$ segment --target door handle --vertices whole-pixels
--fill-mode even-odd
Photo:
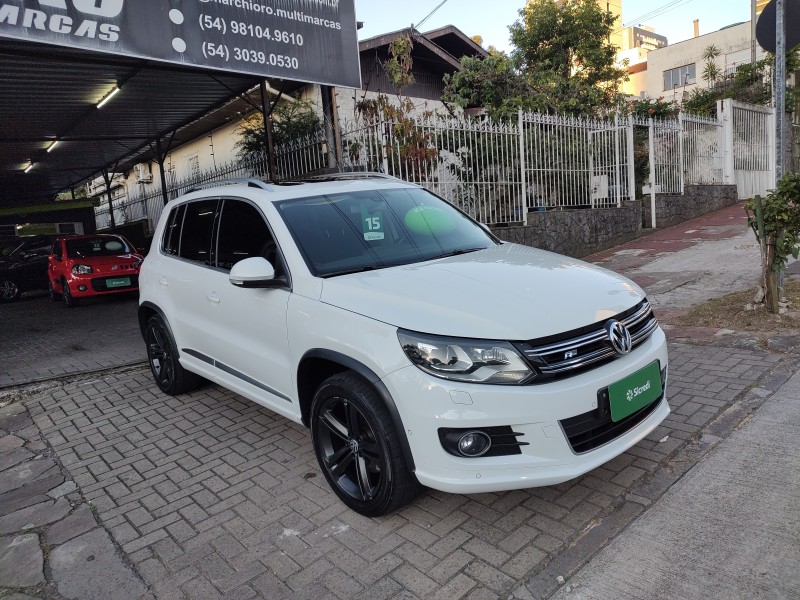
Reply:
[[[162,277],[160,278],[159,279],[159,283],[161,286],[166,287],[168,286],[168,282],[167,278],[163,277]]]
[[[207,293],[207,299],[211,302],[215,304],[216,304],[220,303],[220,299],[215,293],[211,292]]]

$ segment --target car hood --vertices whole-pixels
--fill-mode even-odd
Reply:
[[[608,270],[577,260],[529,247],[512,244],[504,244],[484,250],[427,262],[329,278],[324,280],[321,301],[408,330],[441,335],[487,339],[527,340],[553,335],[605,320],[634,306],[645,297],[643,290],[631,281]]]

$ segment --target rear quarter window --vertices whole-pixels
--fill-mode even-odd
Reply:
[[[177,256],[179,248],[181,228],[186,207],[184,204],[173,208],[169,215],[162,239],[162,250],[165,254]]]

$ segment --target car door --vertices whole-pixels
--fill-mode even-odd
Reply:
[[[32,242],[21,257],[23,262],[20,266],[20,287],[23,289],[46,289],[48,278],[48,259],[52,246],[52,241],[45,239],[37,239]]]
[[[212,345],[208,338],[208,314],[205,290],[205,278],[211,266],[211,245],[218,204],[218,197],[190,202],[174,208],[169,218],[162,241],[153,284],[158,304],[169,317],[170,325],[181,355],[195,355]]]
[[[214,267],[208,270],[204,290],[208,316],[207,325],[209,338],[213,340],[212,354],[220,371],[229,386],[283,414],[294,414],[299,409],[291,404],[293,378],[289,359],[287,325],[287,309],[291,293],[285,266],[265,218],[255,204],[243,199],[224,199],[219,213],[214,254]],[[241,260],[257,256],[264,257],[274,264],[277,277],[286,277],[286,287],[270,289],[246,289],[235,286],[229,282],[229,272],[233,265]]]

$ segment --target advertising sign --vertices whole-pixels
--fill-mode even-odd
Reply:
[[[0,37],[51,44],[239,73],[349,87],[361,87],[354,0],[0,0]]]

